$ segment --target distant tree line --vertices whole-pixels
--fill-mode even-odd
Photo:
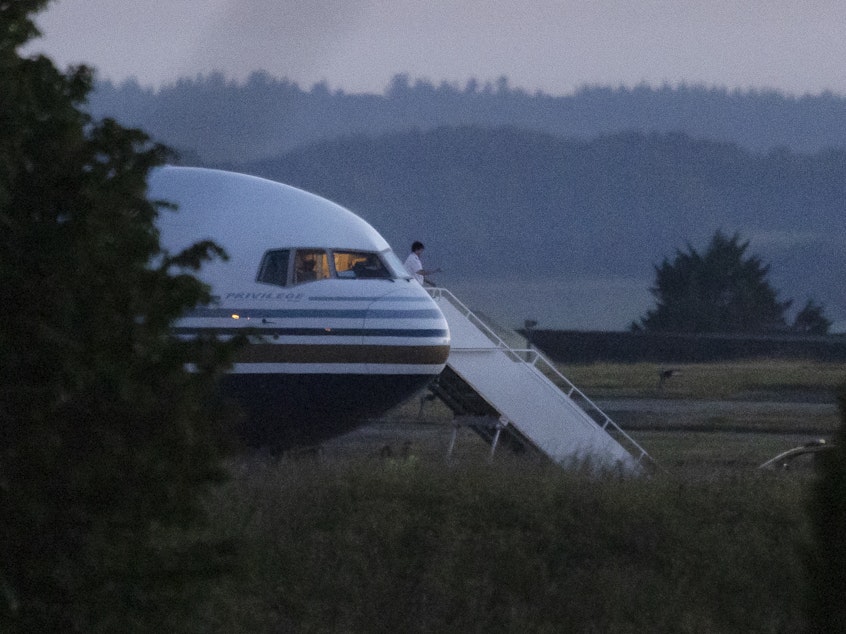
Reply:
[[[395,76],[382,94],[349,94],[320,82],[305,90],[294,82],[257,71],[244,82],[231,81],[219,73],[186,78],[156,90],[142,87],[134,79],[117,85],[107,81],[99,82],[89,102],[94,116],[111,116],[128,125],[141,126],[153,136],[201,160],[240,162],[273,156],[314,141],[355,133],[378,135],[389,131],[414,129],[425,130],[445,125],[510,126],[571,138],[588,139],[623,131],[654,132],[683,132],[692,136],[734,143],[751,150],[764,151],[781,146],[803,152],[815,152],[824,147],[846,147],[846,98],[829,93],[796,97],[772,91],[742,91],[696,85],[615,87],[587,86],[569,95],[558,96],[512,88],[505,76],[492,83],[469,78],[464,85]]]

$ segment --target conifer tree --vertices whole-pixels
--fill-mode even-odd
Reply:
[[[815,335],[824,335],[828,333],[833,322],[823,315],[824,307],[817,303],[812,299],[808,299],[803,307],[797,314],[791,327],[792,331],[797,333]]]
[[[651,291],[656,300],[656,307],[648,312],[632,329],[656,332],[718,333],[754,333],[759,334],[787,330],[784,312],[791,306],[791,301],[779,301],[776,293],[767,279],[769,268],[756,256],[747,256],[749,241],[742,241],[736,233],[731,239],[718,230],[712,238],[705,252],[701,254],[689,245],[686,253],[678,249],[673,260],[665,258],[660,265],[655,267],[656,281]]]
[[[228,361],[232,350],[214,341],[180,342],[168,333],[169,324],[184,311],[208,300],[208,289],[192,275],[204,259],[221,254],[213,244],[201,244],[180,255],[162,252],[154,222],[158,213],[171,213],[146,200],[148,172],[165,161],[168,152],[139,130],[127,129],[110,120],[94,121],[83,110],[93,73],[84,66],[61,72],[44,56],[23,57],[18,49],[38,33],[32,18],[49,0],[0,0],[0,286],[4,295],[0,305],[0,632],[178,630],[179,612],[190,609],[188,580],[217,570],[223,545],[192,538],[202,517],[201,494],[222,477],[222,419],[211,408],[214,382]],[[192,362],[198,371],[185,371]]]

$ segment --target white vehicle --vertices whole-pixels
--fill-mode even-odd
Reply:
[[[162,246],[173,254],[201,240],[211,239],[226,250],[230,260],[207,263],[197,276],[212,287],[213,304],[196,309],[175,324],[175,333],[187,337],[210,332],[225,338],[247,327],[261,336],[252,337],[221,384],[222,395],[235,400],[246,414],[240,430],[247,443],[281,448],[315,443],[345,432],[407,398],[440,374],[449,354],[450,334],[444,317],[433,299],[407,272],[384,238],[368,223],[345,208],[302,190],[253,176],[202,168],[164,167],[151,173],[148,198],[176,203],[178,211],[161,210],[158,222]]]

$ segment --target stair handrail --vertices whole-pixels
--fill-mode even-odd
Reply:
[[[429,294],[435,299],[442,296],[452,303],[463,315],[469,319],[494,343],[501,349],[513,350],[490,326],[455,296],[452,292],[445,288],[441,287],[425,287]]]
[[[591,421],[607,434],[609,425],[640,453],[634,460],[638,464],[645,458],[655,465],[654,460],[642,446],[638,443],[597,405],[554,366],[552,362],[540,351],[534,348],[520,349],[513,349],[479,317],[450,291],[442,287],[425,287],[429,294],[435,299],[443,297],[452,303],[462,314],[473,322],[498,347],[525,364],[537,367],[540,361],[543,367],[539,370],[547,370],[565,384],[567,391],[562,390],[553,381],[549,381],[557,391],[573,401],[573,394],[586,404],[589,411],[585,411]],[[601,423],[591,416],[590,411],[594,412],[601,419]],[[462,350],[490,350],[482,348],[462,348]],[[524,353],[528,356],[525,360],[519,357],[519,353]],[[528,357],[533,357],[532,361],[528,361]]]

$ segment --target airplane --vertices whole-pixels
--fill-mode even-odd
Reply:
[[[201,240],[213,240],[227,252],[229,260],[206,263],[196,276],[211,287],[212,304],[198,307],[172,325],[175,335],[187,338],[208,332],[223,337],[250,331],[252,335],[219,385],[223,397],[237,404],[244,414],[237,431],[248,446],[280,449],[313,445],[351,430],[405,400],[437,377],[443,369],[451,346],[447,320],[424,288],[412,278],[384,238],[365,220],[341,206],[301,189],[249,175],[205,168],[166,166],[153,170],[148,181],[148,200],[175,203],[178,211],[161,210],[157,222],[162,247],[173,254]]]

